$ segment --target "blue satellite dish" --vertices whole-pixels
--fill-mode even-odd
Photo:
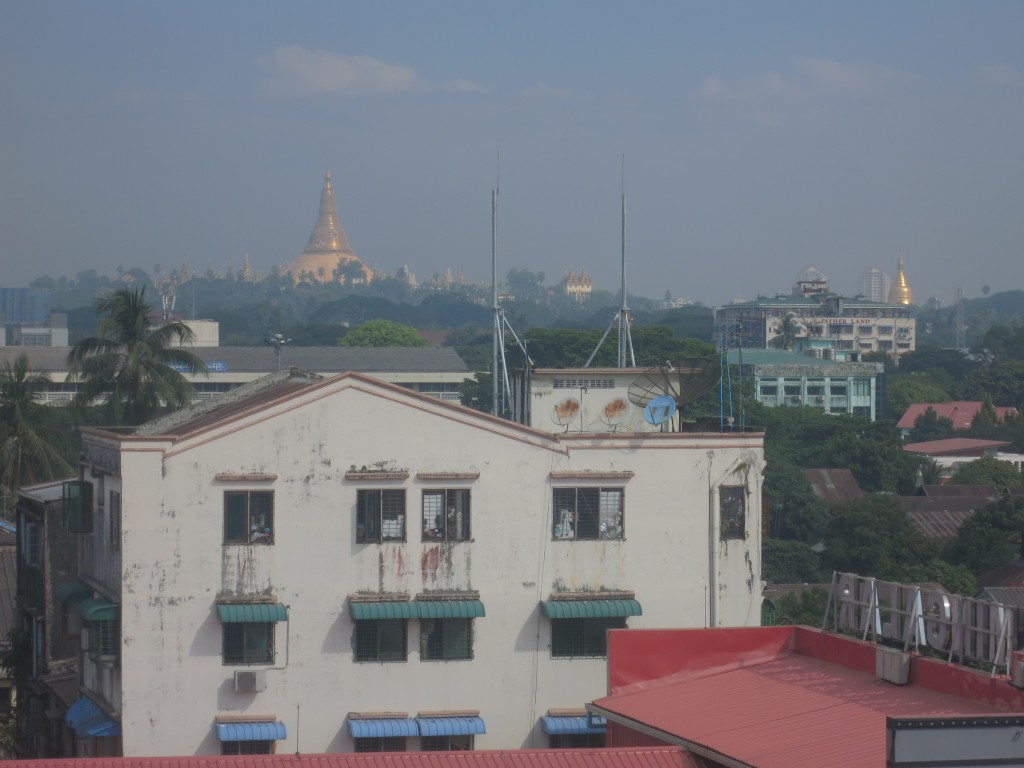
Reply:
[[[661,395],[651,400],[644,409],[644,417],[645,421],[652,425],[657,426],[663,424],[673,417],[676,411],[676,403],[673,397],[666,395]]]

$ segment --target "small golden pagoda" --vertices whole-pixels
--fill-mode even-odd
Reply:
[[[912,291],[907,281],[904,266],[904,258],[901,254],[898,260],[898,273],[896,278],[890,288],[888,295],[888,303],[909,306],[913,304]]]
[[[341,282],[371,282],[373,274],[355,255],[338,220],[330,171],[326,171],[321,198],[319,216],[304,250],[289,266],[286,270],[296,282],[303,279],[324,283],[337,281],[336,271],[353,263],[354,268],[344,270],[340,276]]]

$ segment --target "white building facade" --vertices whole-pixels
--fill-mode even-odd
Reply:
[[[83,487],[96,503],[80,518],[79,581],[93,590],[81,599],[81,675],[86,697],[112,725],[101,734],[120,734],[123,754],[132,756],[234,753],[546,747],[559,710],[575,710],[605,692],[605,632],[618,627],[749,626],[759,624],[763,434],[548,434],[353,373],[325,379],[292,370],[139,428],[130,434],[84,428]]]

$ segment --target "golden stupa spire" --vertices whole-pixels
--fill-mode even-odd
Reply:
[[[362,271],[363,279],[368,282],[372,280],[373,274],[355,255],[339,222],[330,170],[324,175],[324,186],[321,194],[319,215],[302,254],[292,262],[287,271],[292,275],[293,280],[308,279],[323,282],[333,282],[339,280],[339,270],[354,262]],[[346,282],[353,278],[354,268],[347,273],[342,281]]]
[[[907,281],[905,273],[904,257],[901,253],[898,260],[898,274],[889,291],[888,298],[888,304],[896,304],[909,306],[913,304],[912,291]]]

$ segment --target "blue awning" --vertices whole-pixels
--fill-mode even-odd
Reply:
[[[221,742],[250,741],[267,741],[284,740],[287,736],[285,725],[279,721],[247,721],[241,722],[216,723],[218,737]]]
[[[592,715],[589,719],[585,714],[580,716],[545,716],[541,718],[543,732],[550,735],[573,734],[601,734],[606,733],[606,718]]]
[[[402,717],[392,718],[347,718],[347,724],[350,735],[354,738],[368,738],[377,737],[381,738],[396,737],[417,737],[419,733],[416,722],[410,718]]]
[[[415,720],[419,729],[419,734],[426,737],[435,736],[471,735],[486,734],[485,722],[478,716],[451,716],[449,717],[417,717]]]
[[[121,736],[121,725],[109,717],[88,697],[79,698],[68,710],[65,719],[76,735],[80,739],[105,736]]]

